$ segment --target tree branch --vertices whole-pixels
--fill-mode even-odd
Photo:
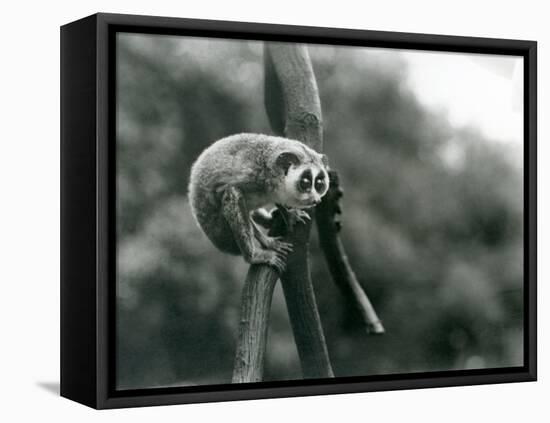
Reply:
[[[320,101],[316,82],[306,45],[275,43],[267,43],[264,52],[266,70],[265,75],[265,95],[266,109],[274,132],[292,139],[299,140],[317,151],[322,151],[322,117]]]
[[[322,151],[322,122],[320,102],[314,74],[306,47],[302,45],[290,44],[266,43],[264,51],[265,75],[265,94],[266,110],[275,133],[300,141],[318,151]],[[309,241],[311,222],[296,224],[287,235],[287,241],[292,243],[294,248],[287,261],[287,268],[281,279],[286,302],[301,362],[304,378],[324,378],[333,376],[310,275],[309,256]],[[284,219],[278,219],[279,224]]]
[[[335,219],[336,215],[341,213],[340,199],[343,194],[339,184],[337,172],[329,171],[330,183],[329,190],[321,202],[316,208],[316,219],[319,236],[320,245],[323,252],[333,279],[346,299],[365,326],[367,333],[376,334],[383,334],[385,330],[366,294],[359,283],[350,265],[339,235],[341,222]]]
[[[265,351],[267,342],[268,322],[274,288],[278,278],[278,274],[271,267],[263,265],[251,265],[249,269],[243,290],[241,302],[241,311],[237,349],[232,380],[233,383],[256,382],[261,381],[263,377]]]

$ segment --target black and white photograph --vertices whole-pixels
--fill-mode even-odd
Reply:
[[[127,390],[344,377],[426,374],[435,372],[524,367],[524,146],[524,58],[520,56],[170,35],[120,31],[116,35],[116,390]]]
[[[32,1],[6,3],[2,31],[2,194],[1,399],[0,421],[103,423],[199,422],[240,423],[324,422],[509,423],[545,421],[550,383],[549,334],[550,216],[550,142],[550,26],[543,2],[396,0],[378,2],[293,0],[251,1],[93,0],[45,2]]]

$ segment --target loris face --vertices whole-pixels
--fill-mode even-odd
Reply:
[[[289,207],[302,209],[312,207],[319,203],[328,190],[329,186],[329,181],[328,174],[324,166],[320,163],[311,162],[302,164],[293,164],[289,167],[279,192],[280,203]]]

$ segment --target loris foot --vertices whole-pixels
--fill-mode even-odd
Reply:
[[[280,253],[287,254],[293,251],[293,247],[291,243],[281,241],[281,237],[268,237],[266,236],[264,240],[264,247],[266,248]]]
[[[284,273],[286,266],[286,252],[282,252],[270,250],[263,250],[256,253],[249,263],[258,264],[266,264],[271,266],[275,268],[280,274]]]

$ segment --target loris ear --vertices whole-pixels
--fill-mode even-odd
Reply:
[[[283,170],[285,174],[286,175],[290,166],[295,165],[300,163],[300,159],[295,153],[291,152],[282,152],[277,158],[275,162],[275,165]]]

